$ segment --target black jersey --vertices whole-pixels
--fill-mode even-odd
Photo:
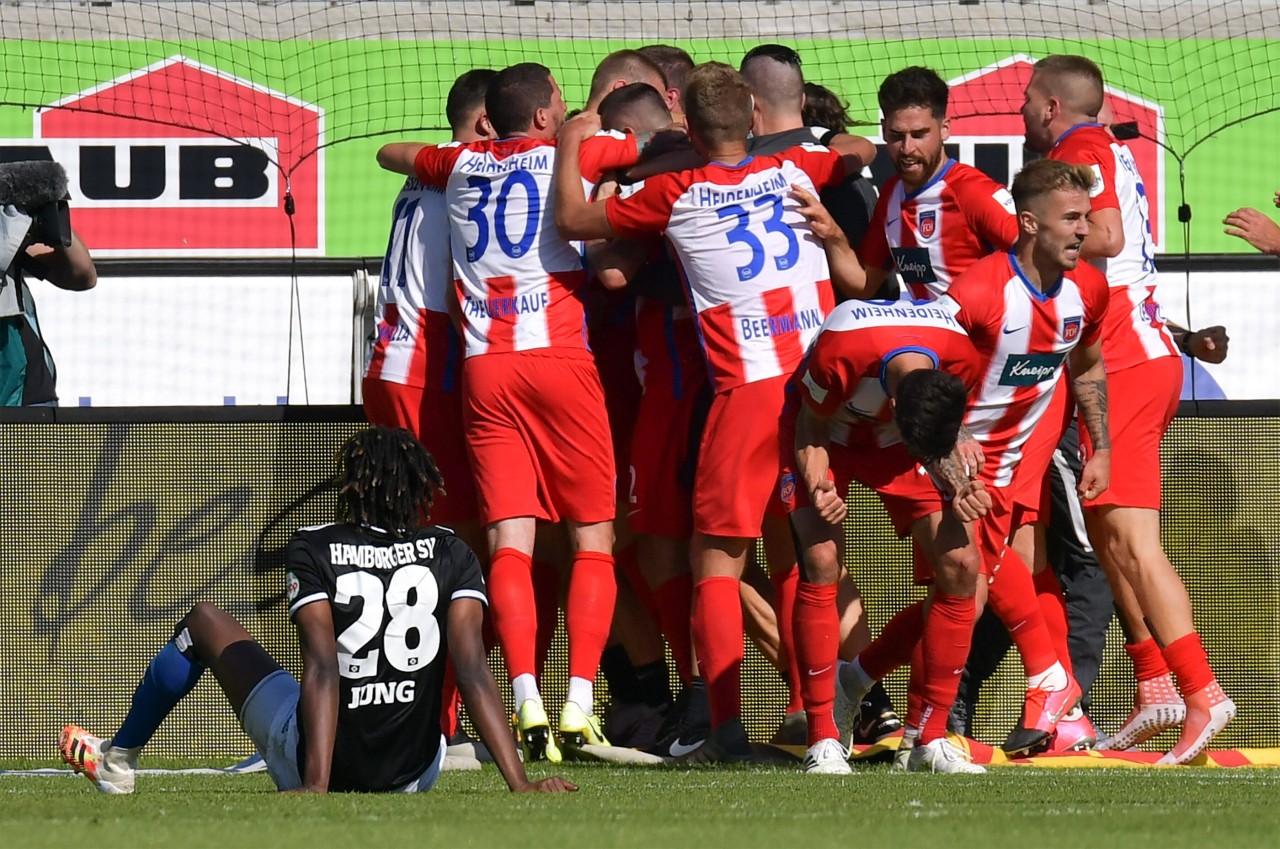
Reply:
[[[308,604],[327,601],[333,612],[340,680],[338,723],[331,770],[330,791],[381,791],[403,786],[420,775],[436,757],[440,743],[441,694],[447,653],[447,611],[453,599],[473,598],[487,604],[480,564],[469,547],[446,529],[431,526],[400,540],[380,530],[349,524],[305,528],[294,533],[287,551],[289,616]],[[305,771],[305,718],[299,711],[299,771]]]

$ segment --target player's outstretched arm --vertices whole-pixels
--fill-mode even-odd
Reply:
[[[1100,340],[1086,346],[1078,346],[1069,354],[1068,367],[1071,379],[1071,388],[1084,425],[1093,443],[1093,453],[1086,461],[1077,486],[1078,492],[1083,500],[1094,500],[1109,487],[1111,446],[1109,432],[1107,382],[1102,358]]]
[[[1178,349],[1189,357],[1208,363],[1217,364],[1224,362],[1228,353],[1229,339],[1224,326],[1210,326],[1193,332],[1171,321],[1167,321],[1166,324]]]
[[[1270,218],[1254,208],[1241,208],[1224,217],[1224,232],[1228,234],[1244,240],[1260,252],[1280,257],[1280,226]],[[1277,206],[1280,206],[1280,192],[1277,192]]]
[[[385,170],[410,176],[415,175],[415,161],[420,151],[429,145],[415,142],[398,142],[384,145],[377,153],[377,163]]]
[[[505,712],[491,671],[487,662],[481,634],[483,607],[479,601],[471,598],[459,598],[450,603],[448,613],[448,636],[450,655],[455,667],[458,686],[470,716],[512,792],[573,792],[578,788],[569,781],[555,776],[534,782],[530,781],[518,756],[506,721]]]
[[[327,603],[317,602],[302,606],[295,615],[303,667],[299,708],[306,731],[306,767],[302,785],[294,793],[324,793],[328,790],[339,707],[339,676],[335,635],[331,609]]]
[[[832,282],[836,289],[847,298],[860,299],[868,298],[876,291],[867,287],[868,278],[862,264],[844,232],[818,198],[801,186],[791,185],[791,193],[800,203],[798,210],[809,224],[812,232],[822,241],[828,260]]]
[[[577,240],[613,238],[617,235],[609,224],[604,203],[593,203],[587,200],[582,187],[580,156],[582,142],[600,130],[600,116],[594,112],[584,112],[563,124],[558,138],[554,180],[555,197],[554,220],[560,237],[569,241]]]

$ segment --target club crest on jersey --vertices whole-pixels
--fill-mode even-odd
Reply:
[[[790,505],[794,502],[796,487],[796,479],[794,473],[788,472],[781,477],[780,482],[780,498],[784,504]]]
[[[918,231],[923,238],[931,238],[934,234],[936,230],[936,210],[920,211],[918,218]]]
[[[1082,317],[1076,316],[1063,319],[1062,337],[1065,342],[1074,342],[1079,336],[1082,324]]]

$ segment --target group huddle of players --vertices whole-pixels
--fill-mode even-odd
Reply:
[[[1052,55],[1036,63],[1022,110],[1028,147],[1042,154],[1006,187],[946,154],[948,86],[932,70],[912,66],[889,75],[878,90],[884,148],[895,172],[876,195],[860,176],[877,148],[843,129],[839,106],[806,126],[805,109],[830,103],[830,93],[804,83],[799,55],[781,44],[756,47],[735,68],[658,45],[610,54],[597,68],[586,107],[572,120],[552,72],[535,62],[462,74],[447,95],[451,143],[384,145],[378,164],[409,176],[396,200],[363,396],[370,422],[407,430],[427,451],[431,528],[382,508],[418,491],[394,452],[348,447],[370,464],[343,477],[341,523],[300,532],[290,550],[288,600],[304,646],[302,685],[264,659],[247,678],[224,659],[244,629],[204,608],[191,611],[146,672],[122,730],[108,742],[69,725],[60,741],[64,758],[106,792],[131,792],[137,751],[205,667],[212,667],[282,789],[423,790],[435,782],[446,741],[458,736],[458,689],[512,789],[573,789],[565,782],[529,783],[503,733],[481,646],[500,646],[511,681],[517,734],[526,762],[608,746],[592,686],[611,642],[629,654],[637,681],[669,647],[682,687],[651,745],[676,763],[725,763],[753,758],[741,717],[744,630],[777,666],[789,688],[788,716],[809,773],[848,774],[852,716],[875,734],[901,729],[897,765],[910,771],[983,772],[946,734],[979,613],[989,608],[1007,628],[1028,676],[1024,710],[1003,748],[1012,755],[1091,745],[1125,750],[1179,724],[1183,730],[1162,763],[1190,762],[1234,716],[1193,626],[1190,598],[1159,544],[1160,442],[1179,402],[1183,354],[1220,362],[1228,342],[1221,327],[1192,332],[1167,325],[1159,310],[1146,194],[1129,149],[1108,132],[1102,75],[1088,58]],[[1078,425],[1080,449],[1064,473],[1114,595],[1137,681],[1134,711],[1113,736],[1101,738],[1081,711],[1062,593],[1046,556],[1047,482],[1056,447]],[[845,565],[846,491],[854,480],[877,492],[900,537],[911,537],[924,600],[899,611],[873,641]],[[568,638],[568,695],[553,723],[538,682],[561,606]],[[904,664],[911,668],[905,717],[868,698],[881,678]],[[768,580],[750,580],[749,554],[762,537]]]
[[[388,144],[379,163],[410,176],[399,198],[382,283],[386,298],[363,390],[371,421],[410,427],[441,462],[449,492],[432,514],[489,552],[488,588],[494,632],[511,674],[519,732],[530,757],[559,758],[559,745],[605,744],[593,707],[592,682],[611,631],[626,644],[629,620],[647,616],[661,631],[685,688],[710,702],[703,736],[675,723],[661,753],[697,762],[748,759],[740,696],[744,607],[753,619],[752,585],[742,581],[749,551],[762,536],[772,588],[774,656],[807,723],[806,770],[847,772],[845,713],[889,670],[912,664],[904,744],[907,769],[979,770],[946,740],[946,721],[968,654],[975,613],[988,605],[1010,629],[1029,677],[1026,710],[1004,747],[1015,754],[1045,747],[1082,697],[1071,673],[1061,592],[1044,556],[1040,515],[1051,454],[1078,411],[1085,462],[1077,484],[1092,538],[1114,587],[1139,683],[1131,721],[1104,745],[1129,747],[1180,721],[1185,729],[1169,761],[1191,760],[1231,717],[1193,628],[1186,593],[1158,545],[1159,442],[1179,400],[1182,352],[1224,353],[1221,329],[1172,336],[1158,310],[1146,198],[1131,153],[1097,119],[1105,107],[1101,72],[1084,57],[1052,56],[1037,63],[1024,108],[1028,146],[1045,155],[1005,187],[945,154],[947,86],[932,70],[910,67],[886,77],[879,92],[884,142],[894,169],[867,224],[850,183],[876,153],[868,140],[803,123],[806,96],[799,55],[779,44],[750,51],[737,70],[659,46],[615,52],[598,66],[583,113],[570,120],[553,74],[536,63],[464,74],[449,96],[452,144]],[[900,534],[915,539],[916,581],[930,585],[927,601],[904,609],[870,646],[840,602],[845,491],[854,479],[879,493]],[[543,707],[537,678],[559,595],[555,558],[567,562],[568,697],[555,728]],[[538,523],[567,525],[570,554],[541,543]],[[906,290],[901,300],[876,299],[896,274]]]

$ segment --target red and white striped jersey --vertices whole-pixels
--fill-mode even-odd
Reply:
[[[465,333],[466,356],[554,347],[587,350],[585,319],[580,289],[585,281],[579,248],[558,236],[551,213],[554,202],[553,191],[554,141],[523,138],[424,147],[415,161],[416,174],[423,183],[443,190],[448,206],[454,273]],[[634,164],[639,152],[633,135],[601,134],[582,144],[583,178],[595,181],[607,170]]]
[[[395,200],[391,230],[381,272],[376,311],[376,337],[364,375],[392,383],[450,391],[456,387],[461,363],[461,341],[448,315],[448,288],[453,285],[447,210],[443,192],[423,185],[417,178],[409,177]]]
[[[974,167],[949,159],[938,174],[918,190],[908,192],[898,176],[891,177],[882,188],[873,218],[858,253],[867,267],[895,268],[915,299],[936,299],[946,292],[951,281],[977,260],[995,251],[1010,250],[1018,238],[1018,229],[1012,198],[1007,189]]]
[[[955,280],[943,300],[957,310],[956,318],[968,334],[979,356],[979,380],[965,417],[965,425],[983,446],[988,460],[982,476],[997,486],[1009,486],[1028,436],[1047,409],[1069,353],[1078,345],[1089,345],[1098,340],[1108,300],[1107,280],[1094,268],[1084,262],[1064,274],[1053,288],[1044,293],[1028,281],[1011,252],[986,256]]]
[[[1095,181],[1090,193],[1092,209],[1114,208],[1120,211],[1125,245],[1116,257],[1090,260],[1105,275],[1112,289],[1110,304],[1103,330],[1103,354],[1108,372],[1114,372],[1165,356],[1179,356],[1155,297],[1157,278],[1154,257],[1155,249],[1145,188],[1131,152],[1126,145],[1114,139],[1101,124],[1091,123],[1073,126],[1061,135],[1048,155],[1051,159],[1088,166],[1094,171]]]
[[[620,236],[632,237],[663,230],[674,247],[694,309],[716,392],[793,372],[835,301],[826,256],[790,194],[790,186],[796,184],[815,194],[843,178],[844,168],[840,155],[820,145],[801,145],[774,156],[750,157],[733,167],[714,162],[694,170],[652,176],[631,196],[608,198],[606,210],[612,227]]]
[[[827,319],[812,346],[802,371],[793,381],[803,402],[823,417],[830,417],[829,431],[832,442],[856,447],[888,446],[902,441],[892,418],[885,378],[888,361],[901,354],[915,352],[930,356],[935,368],[957,375],[971,388],[976,378],[977,353],[949,307],[929,301],[850,301],[838,305]]]

